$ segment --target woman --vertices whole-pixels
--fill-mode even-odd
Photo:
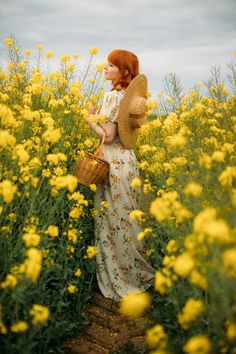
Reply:
[[[137,161],[133,149],[137,138],[138,128],[145,118],[147,84],[145,75],[139,75],[139,63],[136,55],[128,51],[119,49],[111,52],[108,57],[108,63],[105,68],[105,79],[111,81],[113,86],[110,92],[105,93],[100,113],[106,116],[106,121],[100,126],[88,120],[89,124],[100,138],[106,133],[101,157],[110,162],[110,171],[103,184],[99,185],[94,197],[94,205],[98,213],[95,218],[95,241],[98,251],[96,258],[97,264],[97,281],[101,292],[105,297],[118,300],[131,291],[144,291],[151,285],[154,275],[154,270],[148,263],[140,241],[138,241],[136,236],[140,230],[138,224],[129,220],[129,213],[133,210],[138,208],[135,191],[130,185],[133,178],[138,177]],[[105,212],[101,205],[102,200],[108,202],[109,206]]]

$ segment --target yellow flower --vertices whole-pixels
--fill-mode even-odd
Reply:
[[[130,220],[135,221],[133,220],[144,221],[144,212],[138,209],[134,209],[136,210],[132,210],[129,214],[129,216]]]
[[[227,321],[226,326],[226,335],[230,342],[231,341],[232,341],[236,339],[236,323],[229,321]]]
[[[6,277],[6,278],[1,284],[0,282],[0,287],[3,288],[8,288],[6,287],[14,288],[17,284],[18,283],[17,279],[14,275],[10,274],[9,273]]]
[[[232,166],[227,166],[225,170],[221,173],[218,179],[220,183],[223,187],[232,187],[232,184],[235,177],[236,179],[236,167]]]
[[[162,296],[163,295],[168,291],[168,289],[172,287],[172,282],[170,278],[165,276],[162,272],[158,271],[156,271],[155,274],[155,281],[154,279],[155,290],[159,292]]]
[[[32,322],[34,325],[38,325],[42,324],[47,321],[50,315],[50,312],[48,308],[42,305],[36,304],[34,304],[30,310],[29,312],[32,317]]]
[[[20,321],[15,324],[11,325],[11,331],[15,333],[24,332],[28,329],[29,326],[28,326],[27,322],[23,321]]]
[[[201,82],[197,82],[196,86],[197,84],[197,87],[201,88],[199,87],[203,87],[203,83]]]
[[[86,252],[86,256],[85,254],[84,258],[88,258],[91,259],[96,256],[96,255],[98,252],[98,251],[96,246],[87,246]]]
[[[3,322],[0,320],[0,333],[2,334],[6,334],[7,333],[7,329]]]
[[[106,63],[100,63],[102,64],[97,64],[95,68],[96,68],[96,70],[100,73],[102,73],[105,67]]]
[[[43,134],[42,136],[44,140],[52,144],[55,144],[60,140],[61,136],[61,128],[54,129],[52,128],[48,128]]]
[[[192,322],[196,320],[203,312],[204,310],[204,306],[200,300],[192,299],[194,298],[189,298],[182,309],[181,314],[180,312],[177,316],[178,321],[182,328],[186,330],[189,329],[190,326]]]
[[[49,59],[53,57],[53,52],[49,51],[46,53],[46,58]]]
[[[35,247],[39,245],[40,241],[40,237],[37,233],[32,230],[32,231],[29,232],[24,234],[22,237],[25,243],[25,246],[28,247]]]
[[[7,45],[9,47],[13,46],[13,40],[10,38],[6,38],[4,41],[5,45]]]
[[[36,44],[36,48],[38,51],[42,51],[44,49],[44,45],[38,44],[37,46]]]
[[[222,254],[222,258],[224,266],[224,268],[228,275],[234,278],[236,278],[236,248],[229,248],[231,249],[225,250]]]
[[[92,55],[96,55],[98,52],[98,48],[96,47],[92,47],[89,49],[89,53]]]
[[[95,184],[91,184],[89,187],[91,191],[95,192],[97,190],[97,186]]]
[[[74,253],[75,252],[75,248],[72,246],[68,246],[67,248],[67,252],[70,253]]]
[[[130,292],[120,300],[119,309],[120,313],[125,316],[131,318],[137,318],[141,317],[146,309],[150,306],[151,302],[151,298],[149,294],[145,292],[141,293],[135,292]]]
[[[27,257],[23,264],[25,275],[29,278],[34,282],[37,280],[40,274],[41,268],[41,262],[42,258],[41,251],[35,248],[30,248],[30,249],[26,251]]]
[[[76,277],[80,277],[82,273],[81,271],[82,270],[78,268],[74,273],[74,274]]]
[[[158,347],[158,349],[165,349],[167,346],[167,334],[166,334],[162,325],[155,325],[155,326],[151,328],[146,331],[146,335],[145,337],[147,342],[150,347]]]
[[[137,237],[137,240],[141,240],[147,235],[153,232],[153,230],[149,227],[150,228],[146,228],[142,231],[138,233],[136,237]]]
[[[62,176],[54,177],[54,178],[50,180],[50,185],[52,185],[56,190],[60,190],[61,189],[66,188],[71,192],[73,192],[77,186],[78,184],[77,178],[75,176],[71,175],[65,175],[67,176]]]
[[[72,284],[71,284],[67,287],[67,291],[70,293],[74,293],[78,291],[78,289],[76,285]]]
[[[196,335],[189,339],[185,345],[183,347],[184,352],[188,354],[210,354],[211,352],[211,344],[207,336],[201,335]]]
[[[78,59],[79,58],[79,54],[77,53],[76,53],[72,55],[74,57],[72,58]]]
[[[221,219],[217,219],[216,214],[216,210],[213,208],[206,208],[198,214],[195,218],[193,224],[193,230],[197,233],[206,236],[209,243],[214,243],[216,242],[222,244],[231,242],[230,229],[225,220]]]
[[[131,187],[135,189],[136,189],[136,188],[141,186],[141,179],[137,177],[135,179],[134,177],[131,183]]]
[[[69,230],[68,231],[68,238],[71,242],[76,243],[77,239],[77,229],[71,229]]]
[[[20,125],[14,117],[13,111],[8,107],[4,104],[0,104],[0,120],[1,124],[3,127],[12,128],[16,128]]]
[[[213,160],[217,162],[224,162],[224,153],[221,151],[214,151],[214,152],[211,157],[212,159]]]
[[[65,54],[60,57],[60,61],[63,63],[66,63],[70,61],[71,60],[71,56],[69,54]]]
[[[166,247],[167,252],[169,253],[173,253],[177,251],[178,249],[178,243],[175,241],[177,240],[171,239],[168,243]]]
[[[212,161],[210,156],[204,153],[204,155],[203,153],[201,157],[200,155],[199,161],[199,165],[206,168],[206,169],[210,169],[211,167],[211,163]]]
[[[176,134],[170,137],[169,138],[167,141],[171,146],[176,147],[184,147],[186,145],[187,141],[185,137],[181,134],[177,133],[179,134]]]
[[[111,206],[110,205],[107,201],[102,201],[100,204],[101,208],[103,209],[103,208],[107,209]]]
[[[190,275],[189,279],[191,283],[203,289],[203,290],[207,290],[208,286],[208,283],[206,278],[195,269],[193,269],[190,274]]]
[[[59,233],[59,231],[58,226],[53,225],[49,225],[47,229],[47,230],[44,231],[44,233],[52,237],[53,238],[54,238],[58,237]]]
[[[6,148],[10,148],[15,144],[16,140],[17,139],[6,130],[1,130],[0,133],[0,148],[4,149]]]
[[[202,193],[202,186],[199,184],[195,182],[192,182],[188,183],[184,189],[184,193],[187,195],[191,195],[195,197],[199,197]]]
[[[195,266],[195,264],[194,260],[190,254],[186,252],[183,253],[177,257],[174,263],[174,270],[179,276],[183,277],[187,277]]]
[[[28,49],[27,48],[24,52],[24,53],[26,56],[30,56],[31,55],[31,51]]]
[[[11,203],[12,202],[14,198],[16,193],[17,193],[17,186],[11,183],[11,181],[7,179],[0,183],[0,195],[2,195],[4,202],[9,203]]]

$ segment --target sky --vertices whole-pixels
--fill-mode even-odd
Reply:
[[[176,73],[185,92],[193,87],[197,82],[207,80],[212,66],[220,66],[224,80],[227,65],[233,58],[233,53],[236,49],[236,0],[90,0],[0,0],[0,64],[6,64],[6,52],[4,44],[4,39],[12,34],[16,37],[22,49],[29,49],[36,53],[35,45],[42,43],[45,47],[45,52],[50,50],[55,54],[54,66],[62,54],[80,53],[79,61],[82,71],[89,59],[88,49],[93,46],[98,47],[99,53],[94,59],[94,63],[100,63],[106,61],[108,55],[111,50],[119,48],[134,52],[139,58],[141,72],[147,76],[149,85],[149,90],[154,95],[163,90],[163,80],[166,73],[172,72]]]

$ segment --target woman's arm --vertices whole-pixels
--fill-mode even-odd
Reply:
[[[113,142],[118,133],[118,124],[116,123],[103,123],[102,126],[103,130],[104,130],[106,135],[105,136],[105,143],[109,144]]]
[[[92,129],[93,129],[100,139],[101,139],[105,131],[105,144],[109,144],[113,142],[118,132],[118,128],[117,123],[104,123],[100,126],[94,122],[93,122],[88,118],[86,119]]]

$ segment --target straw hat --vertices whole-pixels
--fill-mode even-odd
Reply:
[[[141,74],[133,78],[129,84],[120,103],[118,114],[118,130],[121,141],[125,148],[132,149],[135,145],[141,125],[145,122],[147,115],[146,96],[147,98],[147,79],[145,75]]]

